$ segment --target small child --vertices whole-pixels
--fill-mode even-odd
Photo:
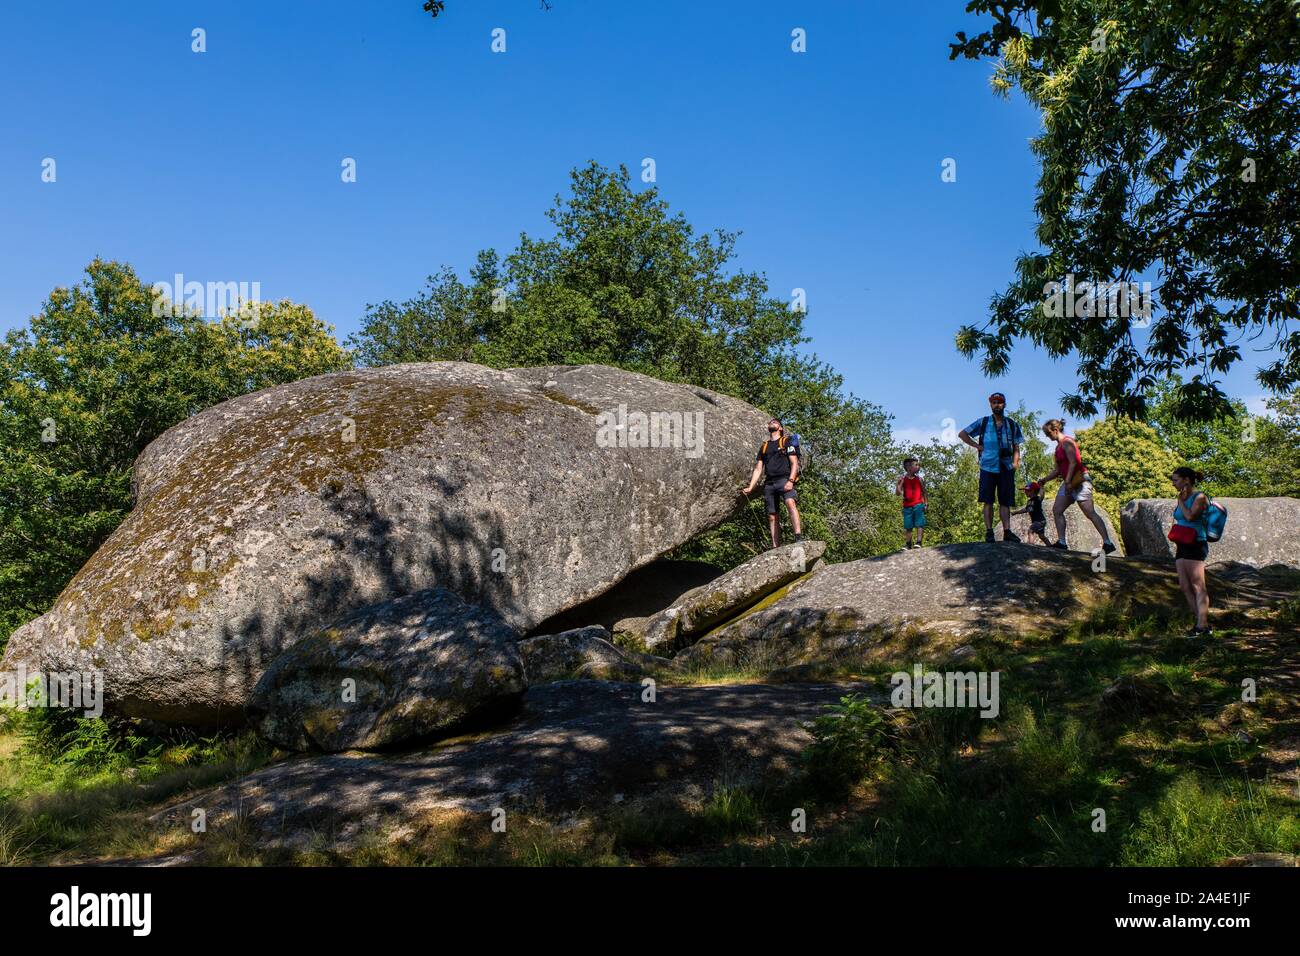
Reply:
[[[895,493],[902,496],[903,525],[905,532],[905,549],[923,546],[923,536],[926,523],[925,514],[926,495],[923,481],[919,476],[920,465],[916,458],[908,457],[903,462],[904,474],[897,479]],[[916,533],[916,545],[913,544],[913,529]]]
[[[1036,535],[1044,545],[1051,546],[1045,535],[1046,520],[1043,508],[1043,500],[1041,492],[1041,487],[1038,482],[1032,482],[1022,488],[1027,497],[1027,503],[1025,507],[1011,512],[1012,515],[1016,515],[1028,513],[1031,519],[1030,530],[1031,536]]]

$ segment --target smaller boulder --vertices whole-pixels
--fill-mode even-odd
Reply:
[[[458,724],[519,699],[528,686],[515,632],[492,612],[466,603],[450,590],[433,589],[360,608],[291,647],[272,662],[254,688],[248,707],[249,720],[265,738],[287,749],[329,751],[381,749],[412,739],[448,732]]]
[[[806,575],[820,563],[826,547],[822,541],[806,541],[784,545],[761,553],[708,582],[683,594],[664,610],[644,618],[623,619],[614,626],[615,643],[652,653],[666,653],[691,643],[718,625],[731,619],[797,579]]]
[[[781,546],[761,553],[709,582],[682,595],[668,610],[679,612],[678,639],[689,641],[751,606],[773,592],[809,572],[810,565],[822,558],[826,547],[822,541],[806,541]]]
[[[1262,498],[1215,498],[1228,510],[1228,522],[1222,540],[1209,545],[1210,562],[1229,561],[1260,568],[1276,565],[1300,566],[1300,551],[1294,546],[1300,531],[1300,499],[1285,497]],[[1166,536],[1172,524],[1175,498],[1160,499],[1137,499],[1126,504],[1121,511],[1121,528],[1127,555],[1173,557],[1175,547]]]
[[[619,647],[631,651],[642,653],[667,652],[676,645],[678,620],[676,613],[670,608],[651,616],[626,618],[616,622],[613,628],[613,642]]]
[[[562,680],[587,678],[604,680],[633,681],[645,674],[656,658],[626,652],[609,642],[610,633],[600,626],[589,626],[550,635],[537,636],[520,642],[518,646],[530,686]]]

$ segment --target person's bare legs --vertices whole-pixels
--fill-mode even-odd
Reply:
[[[1006,505],[1001,505],[999,511],[1004,536],[1010,532],[1010,507]]]
[[[993,527],[992,517],[993,513],[993,505],[990,501],[986,503],[983,503],[983,513],[986,532],[991,532]]]
[[[1177,559],[1175,563],[1177,571],[1180,589],[1191,611],[1195,615],[1197,609],[1196,606],[1195,596],[1190,584],[1187,567],[1189,562],[1183,559]]]
[[[1066,540],[1066,525],[1065,510],[1069,504],[1068,496],[1058,495],[1054,500],[1052,512],[1054,521],[1058,536],[1058,542],[1062,542]]]
[[[1089,500],[1080,500],[1077,504],[1096,529],[1103,541],[1109,541],[1108,531],[1103,520],[1100,515],[1096,512],[1093,501]]]
[[[798,535],[802,534],[801,525],[801,517],[794,499],[787,499],[786,503],[791,519],[794,534]]]
[[[1205,563],[1201,561],[1184,561],[1183,564],[1187,565],[1187,578],[1191,592],[1189,602],[1196,619],[1196,627],[1203,630],[1208,628],[1208,618],[1209,604],[1208,591],[1205,579]]]
[[[774,513],[768,515],[770,536],[773,548],[780,547],[779,513]]]

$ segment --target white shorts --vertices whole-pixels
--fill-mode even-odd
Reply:
[[[1088,500],[1092,500],[1093,496],[1093,488],[1091,480],[1085,477],[1078,489],[1072,492],[1063,481],[1058,491],[1057,498],[1066,498],[1068,502],[1076,502]]]

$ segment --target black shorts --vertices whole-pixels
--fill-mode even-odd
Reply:
[[[797,489],[785,491],[783,486],[789,481],[788,477],[764,484],[764,496],[766,511],[769,515],[777,513],[779,500],[792,500],[797,502]]]
[[[1208,556],[1208,541],[1199,541],[1191,544],[1176,543],[1175,559],[1179,560],[1206,561]]]
[[[996,493],[997,503],[1003,506],[1012,507],[1015,503],[1015,471],[988,472],[981,469],[980,476],[978,502],[983,503],[994,503]]]

